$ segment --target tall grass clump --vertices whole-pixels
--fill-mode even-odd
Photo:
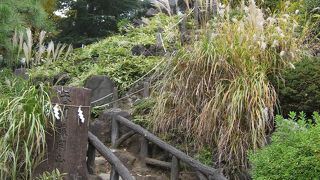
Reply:
[[[32,32],[30,28],[26,28],[25,31],[19,31],[21,32],[15,31],[12,39],[11,56],[7,60],[6,64],[10,67],[16,66],[20,64],[22,66],[29,68],[40,65],[45,64],[43,63],[49,64],[60,59],[64,54],[64,61],[72,53],[73,49],[72,45],[66,46],[68,45],[59,43],[56,46],[52,40],[47,45],[45,44],[46,32],[42,31],[38,34]]]
[[[274,88],[268,80],[268,75],[272,74],[277,77],[285,67],[294,67],[293,63],[300,59],[303,49],[304,30],[299,26],[295,19],[295,14],[287,14],[285,10],[279,14],[268,17],[256,5],[253,0],[247,6],[243,4],[240,10],[241,14],[236,17],[230,17],[228,9],[202,31],[202,35],[190,45],[179,51],[162,69],[157,78],[162,79],[156,87],[157,102],[153,111],[153,127],[155,132],[163,133],[168,132],[185,132],[186,143],[191,138],[199,150],[205,145],[211,145],[215,167],[223,168],[226,175],[233,179],[242,178],[243,173],[245,177],[249,165],[247,159],[247,151],[256,149],[265,145],[267,133],[271,131],[273,124],[273,114],[277,101],[277,96]]]
[[[12,77],[8,72],[5,71],[0,73],[1,77],[0,86],[1,95],[0,96],[0,171],[0,179],[32,179],[32,173],[37,164],[42,160],[45,149],[45,133],[47,129],[52,126],[47,120],[50,118],[52,109],[50,99],[45,87],[42,85],[36,87],[31,85],[23,80]]]

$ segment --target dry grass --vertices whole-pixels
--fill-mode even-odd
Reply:
[[[170,0],[151,0],[151,4],[155,7],[160,11],[165,10],[168,15],[171,16],[171,7],[169,1]]]
[[[273,112],[277,102],[277,97],[274,89],[268,80],[268,75],[273,74],[277,76],[285,66],[293,66],[294,62],[298,60],[301,53],[304,36],[296,32],[296,24],[294,15],[282,14],[276,17],[266,18],[261,9],[257,8],[253,1],[249,6],[243,8],[243,18],[231,19],[227,14],[220,14],[219,20],[202,31],[202,37],[191,45],[182,50],[164,66],[157,77],[162,79],[156,88],[157,98],[157,103],[153,112],[153,127],[156,132],[165,133],[169,131],[176,131],[185,132],[185,139],[192,138],[200,149],[204,145],[210,144],[216,156],[214,160],[217,167],[222,167],[229,178],[240,178],[240,174],[245,173],[248,167],[247,154],[248,149],[256,149],[265,145],[267,134],[273,126]]]
[[[34,39],[36,35],[32,33],[31,29],[27,28],[24,33],[22,30],[18,34],[16,30],[12,40],[12,49],[14,49],[12,60],[7,64],[12,65],[20,61],[26,67],[31,67],[43,64],[44,63],[51,63],[60,59],[64,54],[64,60],[66,60],[68,56],[72,54],[73,48],[71,44],[66,51],[67,45],[59,43],[56,46],[53,41],[49,42],[46,49],[45,43],[46,31],[41,31],[38,36],[39,36],[37,40]],[[23,54],[21,53],[23,50]]]

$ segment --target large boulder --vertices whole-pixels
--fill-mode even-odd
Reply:
[[[112,96],[113,90],[115,86],[115,83],[110,79],[106,76],[100,75],[96,75],[98,76],[93,76],[86,80],[85,87],[92,90],[91,99],[91,101],[93,106],[101,105],[109,103],[112,101]]]

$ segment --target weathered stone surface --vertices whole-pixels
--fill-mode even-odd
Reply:
[[[102,173],[98,175],[98,179],[101,180],[109,180],[110,178],[110,174]]]
[[[92,90],[91,98],[91,102],[95,101],[108,95],[112,93],[115,86],[115,83],[110,79],[106,76],[99,75],[97,76],[93,76],[90,78],[86,80],[85,87]],[[92,104],[93,106],[106,104],[112,101],[112,95],[111,95],[106,98],[102,99],[99,101]]]
[[[107,160],[103,157],[96,157],[95,160],[95,164],[98,165],[103,165],[107,163]]]
[[[150,20],[147,18],[141,17],[141,22],[142,20],[143,25],[149,25],[150,24]]]
[[[146,17],[152,17],[158,14],[160,12],[158,10],[154,8],[149,8],[151,9],[148,9],[146,13]]]
[[[18,68],[20,69],[16,69],[14,72],[15,75],[25,79],[28,79],[29,77],[28,72],[26,68]]]
[[[51,172],[52,170],[57,168],[62,173],[67,173],[66,180],[88,180],[88,175],[86,163],[86,159],[88,140],[88,129],[90,114],[90,100],[91,90],[83,88],[59,87],[54,87],[54,92],[58,92],[52,98],[52,102],[59,105],[61,109],[59,113],[60,119],[55,119],[55,132],[49,129],[49,131],[46,137],[47,147],[46,160],[37,167],[35,175],[47,171]],[[84,118],[85,118],[83,123],[79,117],[79,107],[82,106],[81,110]]]
[[[134,46],[131,50],[132,54],[136,56],[144,55],[147,49],[142,45],[138,45]]]
[[[92,133],[99,138],[102,142],[106,143],[110,143],[111,141],[111,128],[112,114],[115,112],[120,115],[127,118],[127,119],[131,119],[131,116],[129,112],[121,110],[122,109],[111,109],[101,114],[98,119],[96,119],[91,123],[90,124],[90,128],[89,128]],[[124,126],[120,126],[120,134],[126,133],[130,130]]]
[[[110,163],[106,160],[105,159],[104,157],[96,157],[95,160],[95,168],[96,166],[95,170],[96,174],[104,173],[105,172],[109,172],[111,171],[111,167]]]
[[[165,53],[162,47],[158,47],[157,45],[148,44],[146,45],[137,45],[132,48],[131,51],[133,55],[138,56],[142,55],[147,57],[150,56],[163,56]]]
[[[145,26],[149,24],[151,22],[146,18],[142,17],[141,19],[136,18],[132,20],[132,23],[134,27],[136,27]]]
[[[120,162],[123,162],[128,169],[132,169],[135,162],[137,158],[131,153],[127,151],[123,150],[118,150],[113,153],[122,161]]]
[[[184,172],[186,171],[178,173],[180,174],[180,175],[179,179],[188,180],[198,180],[199,179],[196,173],[194,172]]]

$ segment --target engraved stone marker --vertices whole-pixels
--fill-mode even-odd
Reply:
[[[86,163],[86,158],[88,139],[88,129],[90,113],[90,102],[91,90],[83,88],[78,88],[57,86],[53,88],[56,93],[51,99],[52,99],[53,106],[59,105],[59,113],[58,118],[55,119],[55,132],[49,131],[46,137],[47,147],[47,152],[45,161],[39,165],[36,171],[36,175],[45,171],[51,171],[57,168],[62,173],[67,173],[65,180],[88,180],[88,173]],[[80,117],[82,113],[83,117]]]

